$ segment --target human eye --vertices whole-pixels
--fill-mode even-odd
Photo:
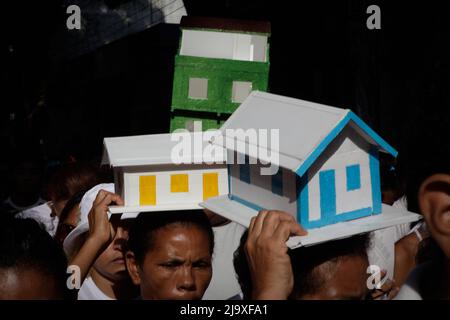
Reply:
[[[174,260],[169,260],[171,261],[166,261],[159,264],[161,266],[167,268],[175,268],[183,264],[183,262],[182,261]]]
[[[192,266],[195,268],[197,268],[202,269],[211,267],[211,263],[208,261],[203,260],[199,260],[199,261],[194,262]]]

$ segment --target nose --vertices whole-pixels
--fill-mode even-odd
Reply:
[[[113,242],[114,244],[114,248],[121,251],[125,250],[126,245],[128,238],[128,229],[127,229],[120,226],[116,229],[116,231]]]
[[[115,240],[123,239],[124,240],[128,240],[128,229],[124,228],[120,226],[116,229]]]
[[[185,267],[184,267],[181,275],[181,279],[179,281],[179,285],[178,289],[181,291],[194,291],[196,290],[195,279],[194,274],[193,276],[192,268],[188,266],[187,266]]]

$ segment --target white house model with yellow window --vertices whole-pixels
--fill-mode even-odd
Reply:
[[[109,209],[111,213],[121,213],[177,210],[200,209],[199,203],[211,197],[227,194],[228,190],[228,176],[225,161],[222,155],[212,155],[204,161],[202,152],[208,142],[202,142],[201,148],[193,146],[191,155],[192,163],[175,164],[171,156],[173,150],[179,142],[171,140],[171,134],[147,135],[105,138],[102,164],[108,164],[113,167],[114,173],[115,190],[124,200],[125,206],[111,206]],[[193,141],[200,141],[194,137],[202,132],[186,133],[191,136]]]

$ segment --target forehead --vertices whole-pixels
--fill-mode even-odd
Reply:
[[[204,230],[197,226],[192,224],[183,225],[179,224],[171,224],[153,232],[153,244],[152,249],[148,252],[150,253],[162,255],[169,255],[174,254],[183,256],[194,253],[205,254],[205,252],[209,252],[209,241],[207,233]]]
[[[339,259],[335,264],[334,275],[328,279],[321,290],[320,289],[321,294],[325,295],[327,299],[349,299],[361,297],[364,297],[367,291],[366,281],[368,276],[367,273],[368,262],[367,258],[356,256],[348,256]]]
[[[130,218],[131,219],[121,219],[121,215],[119,214],[112,214],[109,220],[114,229],[116,229],[119,227],[125,229],[129,230],[134,222],[134,219]]]
[[[60,293],[57,288],[56,280],[50,276],[33,268],[28,268],[25,270],[13,268],[10,268],[5,270],[0,270],[0,299],[54,299],[61,298]]]

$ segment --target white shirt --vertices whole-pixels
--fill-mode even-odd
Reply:
[[[401,287],[399,292],[393,300],[423,300],[419,290],[420,280],[422,276],[424,271],[429,265],[429,263],[425,263],[416,267],[410,274],[405,284]]]
[[[17,214],[16,217],[25,219],[28,218],[32,219],[42,224],[45,228],[48,233],[53,237],[56,232],[59,220],[57,216],[52,216],[52,210],[47,202],[45,203],[25,210]]]
[[[14,203],[10,197],[8,197],[5,201],[4,199],[3,205],[8,207],[12,209],[13,213],[18,213],[41,205],[45,203],[46,201],[43,199],[39,197],[35,203],[30,205],[24,206],[20,206]]]
[[[93,280],[89,275],[84,281],[78,293],[78,300],[116,300],[109,297],[105,294],[98,288]]]
[[[226,300],[241,293],[241,289],[237,279],[233,264],[234,252],[238,248],[242,234],[245,232],[246,228],[239,224],[234,222],[231,222],[223,226],[213,227],[215,244],[214,249],[212,266],[213,274],[211,281],[203,297],[204,300]]]

